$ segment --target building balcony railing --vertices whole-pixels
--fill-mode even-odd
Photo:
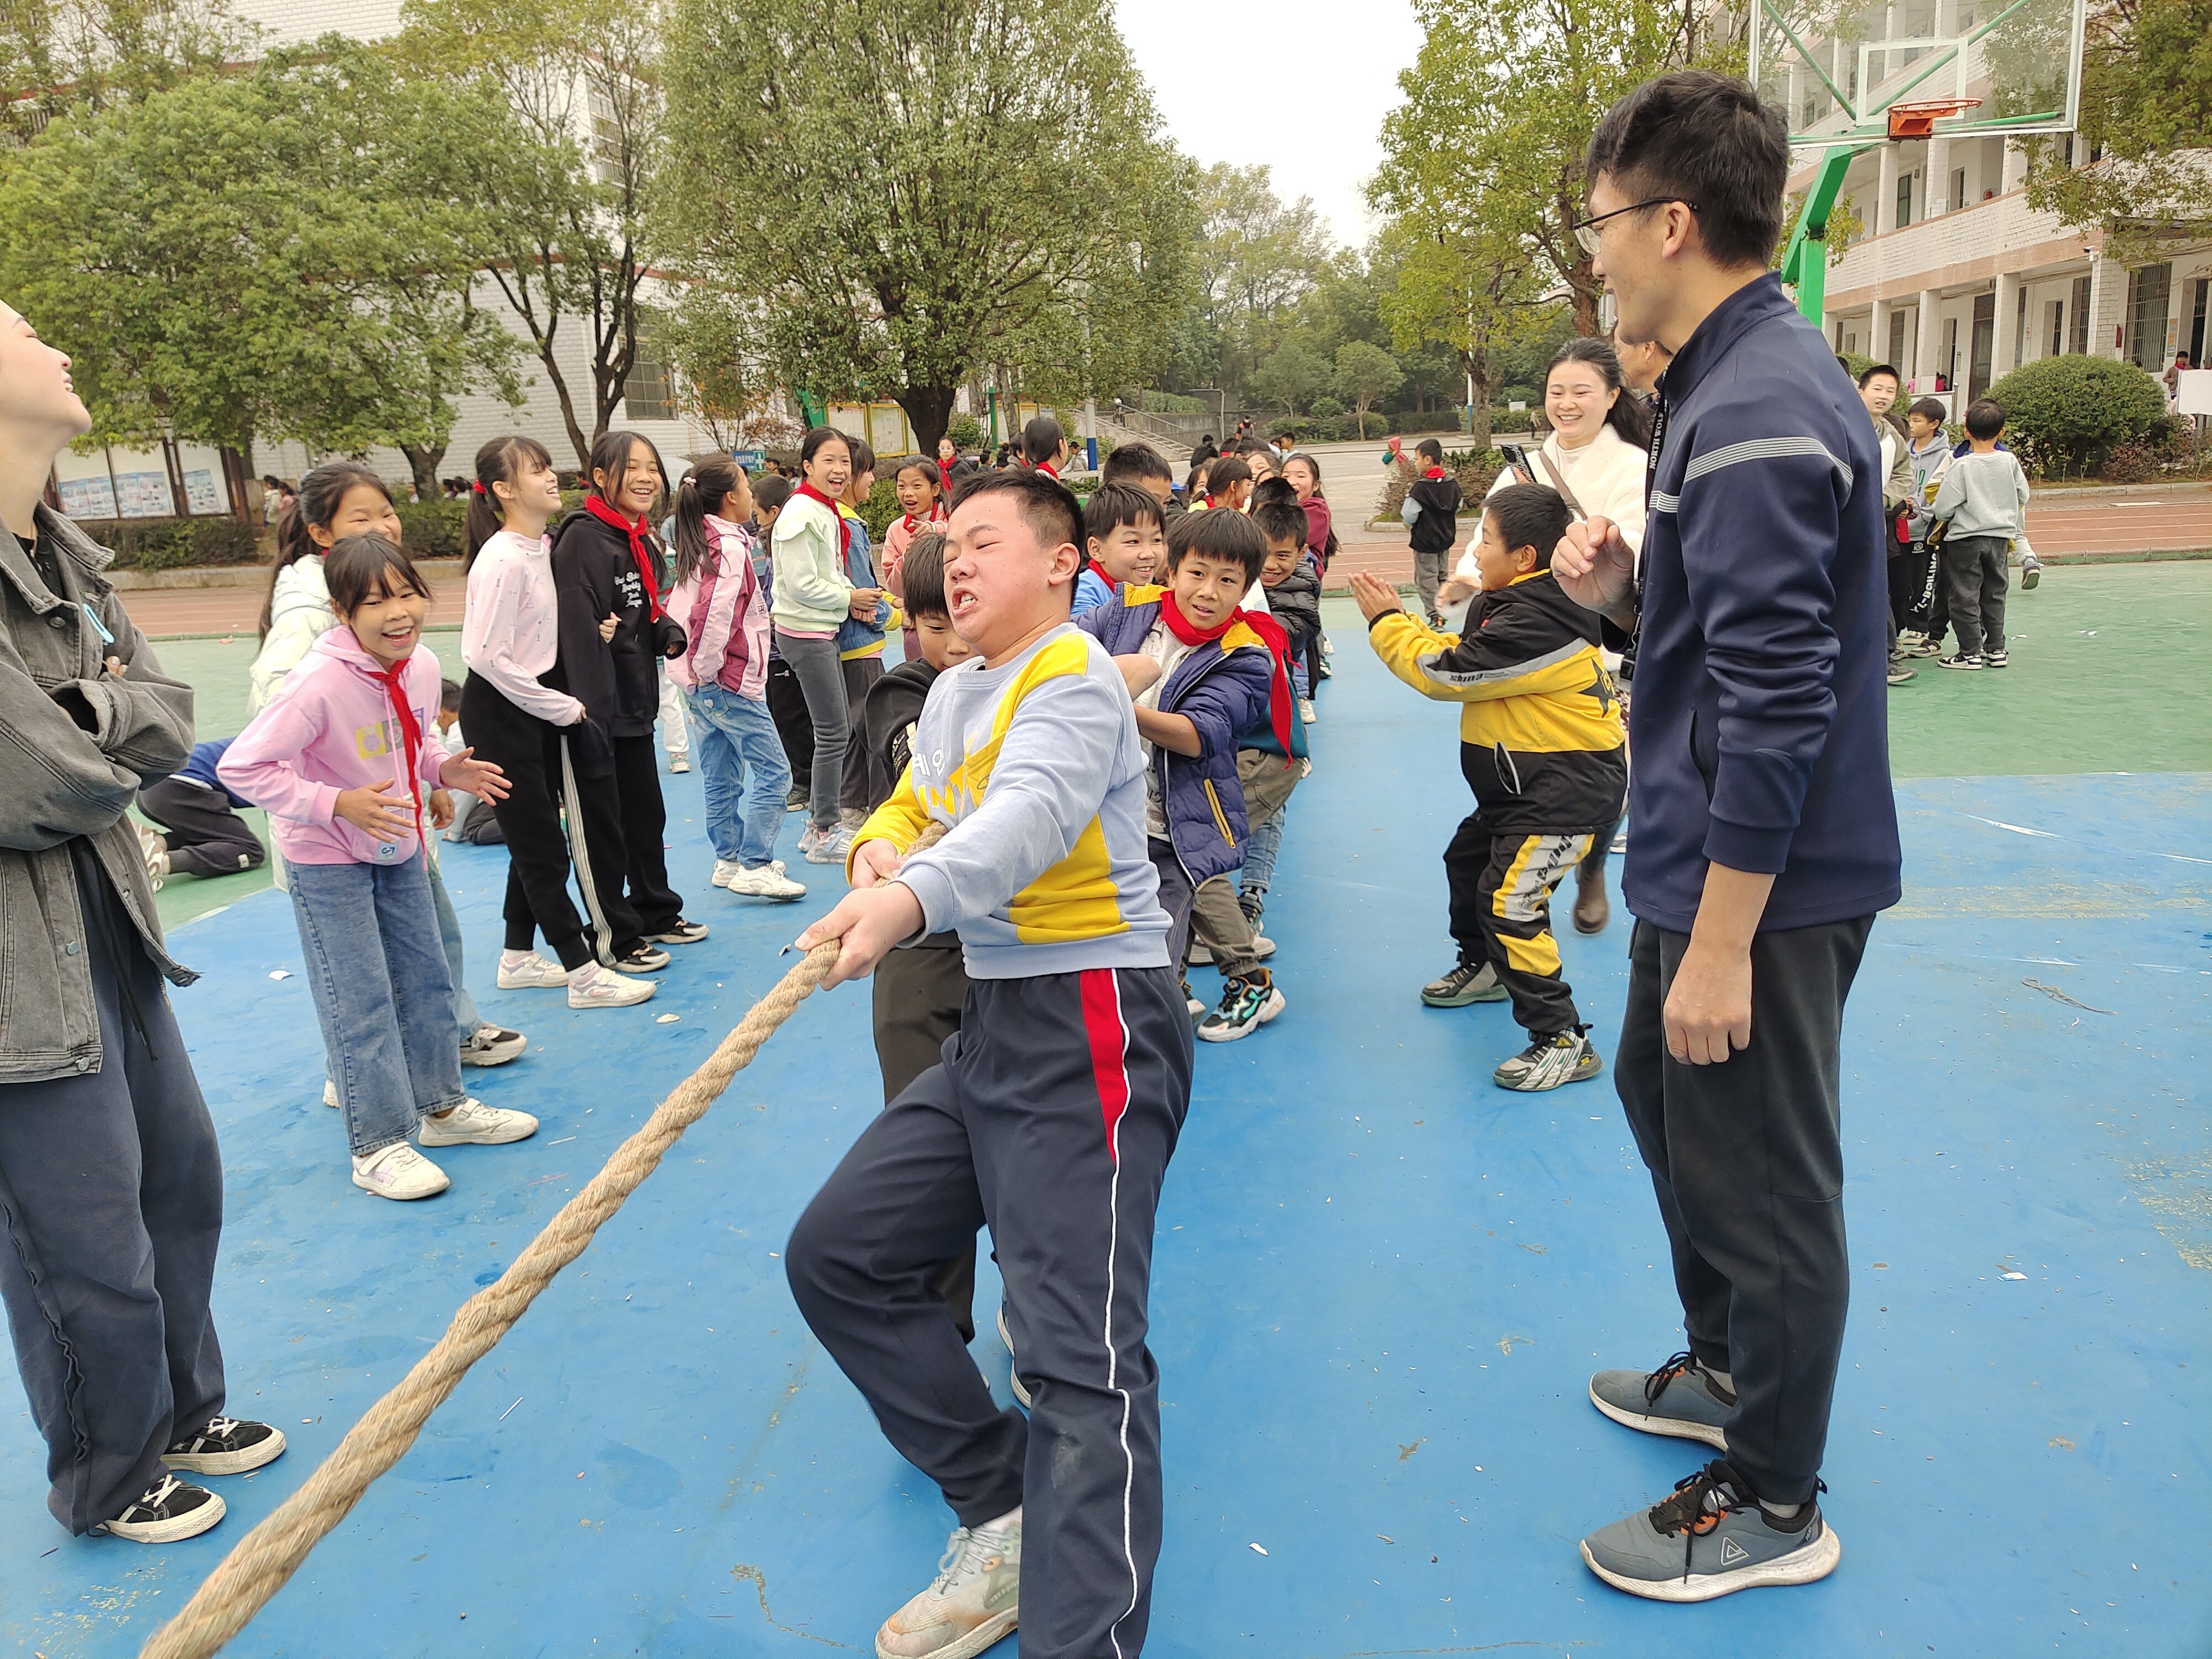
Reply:
[[[2083,234],[2068,228],[2057,216],[2030,208],[2024,190],[2017,190],[1856,242],[1828,274],[1826,306],[1833,312],[1879,299],[1895,300],[1927,289],[1942,290],[1992,283],[1997,275],[2081,261],[2090,251],[2101,246],[2101,233]]]

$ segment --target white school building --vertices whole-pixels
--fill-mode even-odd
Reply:
[[[2054,216],[2031,209],[2026,197],[2027,153],[2001,137],[1935,139],[1878,145],[1855,159],[1838,198],[1854,202],[1869,230],[1828,272],[1823,321],[1836,349],[1894,364],[1915,392],[1944,391],[1972,399],[2018,365],[2066,352],[2131,360],[2156,375],[2184,351],[2194,367],[2203,367],[2212,292],[2212,243],[2200,244],[2159,262],[2129,269],[2105,257],[2103,233],[2072,231]],[[1810,156],[1790,187],[1802,190],[1812,174]]]

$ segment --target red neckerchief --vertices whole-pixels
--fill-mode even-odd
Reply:
[[[830,514],[840,532],[840,568],[849,550],[850,527],[836,501],[824,494],[810,482],[802,482],[793,494],[811,499],[823,506]]]
[[[1161,589],[1161,617],[1177,641],[1190,646],[1219,640],[1231,628],[1242,622],[1262,641],[1271,655],[1270,723],[1286,757],[1291,754],[1293,702],[1285,662],[1288,647],[1287,634],[1270,615],[1236,608],[1220,623],[1206,629],[1185,617],[1178,608],[1172,588]]]
[[[1053,478],[1057,481],[1060,476],[1053,465],[1048,462],[1038,462],[1034,470]]]
[[[372,672],[384,684],[401,730],[403,751],[415,810],[417,837],[422,838],[422,799],[419,781],[422,738],[420,723],[406,698],[400,681],[410,659],[403,659],[388,669],[372,666]]]
[[[1432,465],[1424,474],[1424,478],[1429,480],[1439,479],[1445,476],[1444,470],[1441,465]]]
[[[1118,581],[1101,565],[1094,562],[1090,568],[1108,588],[1110,593],[1119,594],[1122,585]]]
[[[598,495],[588,495],[584,504],[586,510],[603,523],[624,532],[642,581],[650,621],[658,622],[663,615],[652,558],[643,542],[647,521],[641,517],[634,521],[617,513]]]
[[[929,515],[925,519],[918,519],[912,513],[902,515],[902,522],[910,538],[927,526],[935,525],[945,521],[940,503],[933,503]]]

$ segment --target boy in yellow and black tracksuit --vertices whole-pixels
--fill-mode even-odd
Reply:
[[[1371,645],[1391,672],[1430,698],[1462,702],[1462,767],[1477,804],[1445,849],[1451,930],[1459,946],[1460,966],[1423,992],[1431,1006],[1455,1006],[1500,995],[1480,982],[1486,964],[1532,1039],[1528,1049],[1498,1066],[1494,1079],[1503,1087],[1534,1091],[1595,1076],[1601,1069],[1565,981],[1548,914],[1551,892],[1622,810],[1626,788],[1626,734],[1614,688],[1597,650],[1598,618],[1568,599],[1548,571],[1549,557],[1568,520],[1560,496],[1542,486],[1519,485],[1498,492],[1486,504],[1478,556],[1484,580],[1460,635],[1429,628],[1389,600],[1370,609]]]

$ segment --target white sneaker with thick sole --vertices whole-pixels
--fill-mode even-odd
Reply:
[[[568,973],[561,964],[532,951],[519,961],[512,963],[503,952],[497,972],[496,983],[501,989],[532,988],[557,988],[569,983]]]
[[[488,1023],[480,1024],[461,1044],[460,1060],[463,1066],[495,1066],[508,1063],[527,1051],[527,1038],[521,1033]]]
[[[986,1527],[955,1530],[932,1586],[913,1598],[880,1627],[874,1646],[878,1659],[974,1659],[1012,1632],[1018,1624],[1022,1522],[1019,1510]]]
[[[419,1141],[425,1147],[467,1144],[492,1145],[509,1144],[532,1136],[538,1129],[538,1120],[532,1115],[516,1110],[489,1107],[471,1097],[442,1116],[426,1112],[421,1118]]]
[[[366,1158],[352,1158],[352,1182],[374,1195],[401,1201],[424,1199],[444,1191],[451,1184],[448,1176],[434,1163],[423,1157],[404,1140]]]
[[[1317,716],[1313,701],[1310,697],[1298,699],[1298,710],[1302,722],[1309,726],[1317,724]]]
[[[842,827],[820,835],[805,852],[805,861],[814,864],[843,866],[846,862],[854,842],[854,831]]]
[[[650,999],[658,990],[654,981],[629,976],[597,964],[588,964],[568,977],[568,1002],[572,1010],[629,1006]]]
[[[170,857],[165,837],[144,824],[134,824],[152,887],[156,891],[160,890],[171,871]]]
[[[324,1105],[337,1109],[341,1104],[334,1080],[326,1078],[324,1086],[322,1099]]]
[[[143,1543],[164,1543],[190,1538],[210,1529],[222,1519],[227,1509],[222,1498],[206,1489],[166,1474],[115,1518],[94,1530],[103,1530],[117,1537]]]
[[[775,865],[765,865],[753,869],[737,866],[732,878],[722,884],[733,894],[787,901],[803,897],[806,892],[805,885],[787,877]]]

